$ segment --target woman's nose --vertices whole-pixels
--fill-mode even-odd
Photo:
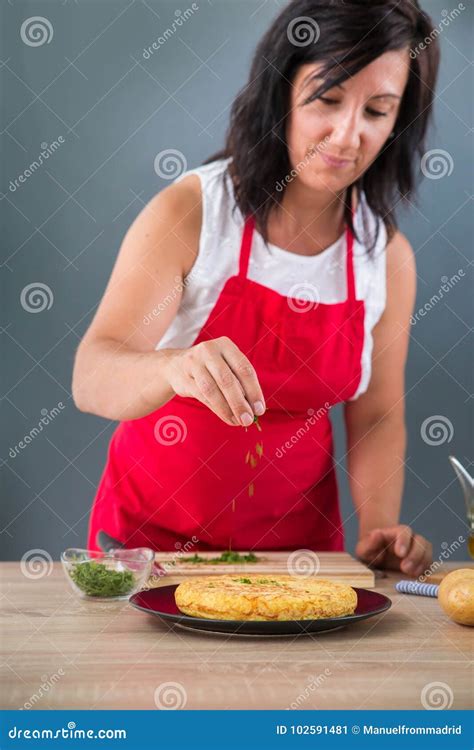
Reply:
[[[329,142],[338,148],[342,152],[346,153],[358,150],[360,145],[361,131],[361,124],[359,118],[355,115],[340,112],[332,123],[332,131]]]

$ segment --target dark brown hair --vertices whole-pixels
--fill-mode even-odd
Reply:
[[[233,157],[228,168],[232,181],[236,205],[244,216],[253,213],[259,231],[268,242],[267,223],[272,206],[281,202],[283,192],[275,188],[292,169],[286,144],[286,121],[290,107],[291,85],[300,66],[316,62],[321,63],[324,82],[312,96],[311,101],[355,74],[382,54],[393,50],[410,49],[410,72],[392,137],[363,175],[346,191],[345,220],[353,230],[350,210],[352,190],[363,193],[378,222],[383,221],[391,238],[396,228],[394,205],[399,199],[408,199],[414,188],[417,159],[424,151],[424,141],[430,116],[439,61],[439,47],[436,37],[418,53],[418,46],[434,29],[428,15],[421,10],[417,0],[292,0],[276,18],[259,43],[253,58],[248,82],[233,102],[224,149],[207,159],[205,164],[220,158]],[[304,34],[318,34],[316,42],[304,43]],[[369,244],[373,247],[376,237]]]

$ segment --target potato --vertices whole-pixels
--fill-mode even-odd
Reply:
[[[465,568],[456,570],[446,575],[439,586],[438,596],[439,604],[447,615],[454,621],[462,625],[474,626],[474,569],[470,568]]]

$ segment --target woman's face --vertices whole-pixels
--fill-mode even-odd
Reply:
[[[401,100],[409,76],[409,59],[408,50],[386,52],[339,86],[327,91],[322,97],[304,105],[304,101],[321,85],[322,80],[313,78],[320,66],[316,64],[304,65],[297,71],[292,88],[291,107],[287,129],[287,140],[291,165],[297,172],[297,179],[306,186],[315,190],[328,190],[337,193],[356,180],[373,162],[393,131]]]

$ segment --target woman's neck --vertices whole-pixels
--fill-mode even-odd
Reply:
[[[315,192],[302,185],[298,180],[294,180],[285,189],[281,204],[271,212],[268,223],[268,230],[269,242],[288,249],[293,252],[304,255],[313,255],[321,252],[336,241],[343,231],[344,227],[344,193],[336,195],[327,191],[323,192]]]

